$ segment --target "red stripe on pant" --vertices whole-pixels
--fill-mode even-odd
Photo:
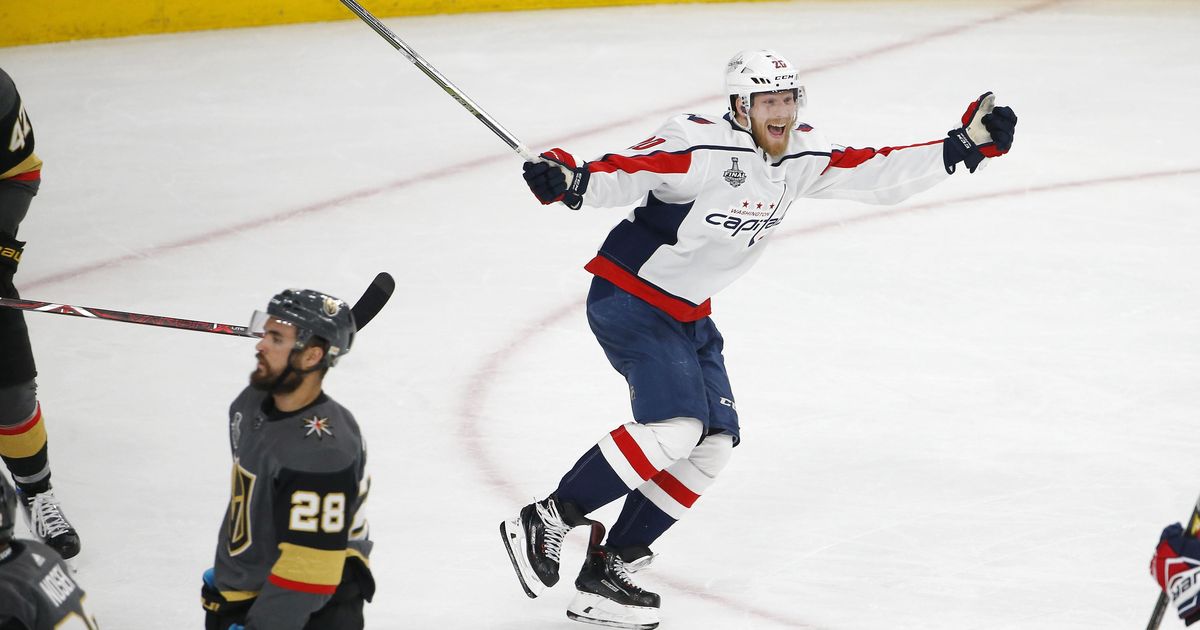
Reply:
[[[609,433],[626,459],[643,480],[650,480],[658,471],[651,463],[633,437],[623,425]]]
[[[653,481],[673,499],[684,507],[689,508],[693,505],[700,495],[688,488],[680,481],[665,469],[653,477]]]

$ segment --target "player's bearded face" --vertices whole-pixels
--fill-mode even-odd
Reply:
[[[303,374],[295,370],[291,371],[281,380],[290,361],[296,339],[295,330],[291,325],[272,319],[265,324],[263,337],[256,346],[256,367],[250,375],[250,385],[256,389],[276,394],[285,394],[296,390],[303,380]]]
[[[759,147],[773,158],[779,158],[786,154],[790,135],[797,118],[797,103],[793,91],[787,90],[782,92],[753,94],[751,98],[750,117],[752,135]]]

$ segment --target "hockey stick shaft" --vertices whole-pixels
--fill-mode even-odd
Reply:
[[[1168,603],[1168,596],[1164,589],[1159,595],[1151,617],[1147,626],[1147,630],[1158,630],[1166,611]],[[1186,529],[1188,535],[1195,537],[1200,533],[1200,497],[1198,499],[1192,513]]]
[[[80,306],[14,298],[0,298],[0,307],[36,312],[75,316],[80,317],[188,330],[246,337],[257,337],[244,326],[185,319],[166,316],[144,314],[115,310]]]
[[[65,315],[87,318],[236,336],[255,338],[261,336],[252,332],[245,326],[186,319],[167,316],[143,314],[117,310],[87,307],[15,298],[0,298],[0,307],[26,311]],[[364,328],[386,304],[394,289],[394,281],[388,273],[380,272],[352,308],[357,330]]]
[[[1167,607],[1168,599],[1165,591],[1160,593],[1146,630],[1158,630],[1164,616]]]
[[[505,142],[518,154],[527,161],[539,161],[535,155],[510,132],[491,116],[483,111],[481,107],[389,29],[355,0],[339,0],[360,18],[378,34],[400,52],[469,112]]]

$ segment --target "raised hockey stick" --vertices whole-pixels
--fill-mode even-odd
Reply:
[[[1147,626],[1147,630],[1158,630],[1166,611],[1168,603],[1168,596],[1165,590],[1160,592],[1154,609],[1151,617]],[[1200,534],[1200,498],[1198,498],[1190,518],[1187,528],[1188,534],[1194,537]]]
[[[386,272],[380,272],[375,278],[352,308],[352,312],[356,323],[356,329],[360,331],[375,317],[389,300],[395,289],[394,279]]]
[[[339,0],[411,62],[500,138],[512,149],[526,161],[541,161],[528,148],[461,90],[384,25],[373,15],[354,0]]]
[[[14,298],[0,298],[0,307],[35,312],[47,313],[179,329],[245,337],[258,338],[257,334],[250,332],[246,326],[218,323],[105,309]],[[352,308],[358,331],[374,318],[387,302],[394,290],[394,281],[388,273],[380,272]]]

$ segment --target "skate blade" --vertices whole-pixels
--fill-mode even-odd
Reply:
[[[597,595],[582,592],[578,592],[566,611],[568,619],[595,625],[633,630],[649,630],[659,627],[659,609],[622,605]]]
[[[536,598],[545,588],[533,571],[523,551],[525,543],[525,538],[518,520],[515,524],[511,521],[502,521],[500,525],[500,533],[513,568],[526,595],[530,598]]]

